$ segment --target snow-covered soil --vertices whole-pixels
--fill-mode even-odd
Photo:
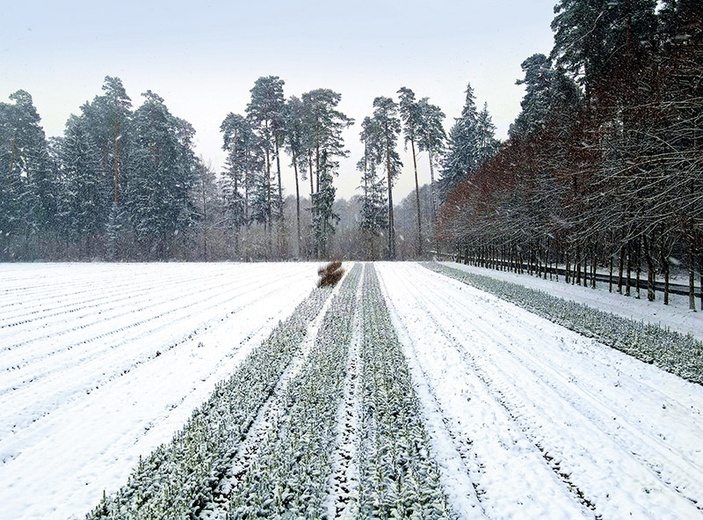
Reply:
[[[446,504],[461,518],[703,518],[703,389],[471,287],[412,263],[379,263],[359,269],[334,291],[307,328],[307,333],[243,436],[232,450],[231,468],[201,518],[218,518],[245,510],[258,500],[270,510],[289,502],[302,511],[313,504],[331,517],[382,516],[409,506],[422,517],[443,518]],[[184,425],[194,409],[209,398],[215,385],[246,364],[245,358],[310,294],[317,276],[315,264],[0,264],[0,518],[80,519],[97,504],[104,489],[109,495],[124,485],[134,466]],[[275,494],[302,486],[311,494],[285,498]],[[581,288],[546,282],[542,290],[563,285],[577,298]],[[607,293],[591,303],[601,308],[610,305]]]
[[[476,501],[487,518],[703,518],[703,389],[572,332],[478,290],[412,264],[377,264],[379,275],[421,399],[447,490],[464,517],[475,517]]]
[[[608,284],[599,282],[595,289],[564,283],[563,278],[558,281],[544,279],[529,275],[472,266],[451,262],[439,262],[449,267],[506,281],[548,293],[554,296],[591,306],[624,317],[664,327],[685,334],[690,334],[703,342],[703,314],[700,310],[700,298],[695,299],[699,312],[688,311],[688,296],[670,294],[670,305],[663,305],[663,294],[658,293],[654,302],[647,301],[646,291],[642,292],[641,297],[637,298],[634,289],[631,297],[609,292]]]
[[[0,519],[81,517],[99,501],[104,489],[111,493],[123,485],[132,467],[159,444],[169,441],[191,413],[254,347],[309,294],[316,281],[316,265],[308,264],[0,264],[0,489]]]

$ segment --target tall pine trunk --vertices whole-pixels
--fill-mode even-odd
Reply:
[[[387,142],[386,147],[387,184],[388,194],[388,243],[389,257],[391,260],[395,259],[395,241],[394,218],[392,190],[392,176],[391,163],[390,146]]]
[[[299,180],[298,163],[297,158],[294,153],[293,158],[293,163],[295,180],[296,198],[296,217],[297,221],[296,248],[296,257],[300,258],[301,252],[301,227],[300,204],[300,195]]]
[[[415,145],[414,140],[411,140],[411,146],[413,162],[414,173],[417,215],[418,237],[418,243],[417,252],[418,256],[422,256],[423,248],[422,238],[421,219],[421,214],[420,199],[419,186],[417,166]]]

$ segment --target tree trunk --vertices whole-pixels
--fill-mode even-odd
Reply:
[[[621,244],[620,249],[618,267],[618,287],[617,291],[620,295],[623,293],[622,289],[623,283],[624,267],[624,263],[625,249]]]
[[[435,232],[436,226],[436,217],[437,205],[434,174],[432,150],[428,150],[429,161],[430,177],[431,207],[431,215],[432,231]]]
[[[662,263],[664,274],[664,297],[663,301],[664,305],[669,305],[670,278],[670,267],[669,260],[662,251]]]
[[[301,253],[301,226],[300,203],[299,173],[298,170],[297,157],[293,154],[293,163],[295,180],[296,200],[297,237],[296,242],[297,253],[296,256],[300,259]]]
[[[641,239],[638,238],[636,246],[636,298],[640,300],[641,271]]]
[[[312,150],[308,150],[307,155],[308,153],[308,173],[310,184],[310,192],[311,198],[314,193],[315,193],[314,189],[313,180],[313,169],[312,154]]]
[[[387,177],[388,201],[388,243],[389,257],[391,260],[395,259],[395,248],[394,217],[392,193],[392,179],[390,149],[388,142],[386,145],[386,155]]]
[[[645,259],[647,263],[648,273],[647,291],[647,295],[648,301],[654,301],[656,297],[655,290],[655,284],[656,280],[654,263],[651,254],[649,241],[648,241],[645,236],[644,243]]]
[[[689,259],[688,263],[689,279],[689,310],[696,312],[695,297],[695,252],[693,244],[689,244]]]
[[[413,162],[414,171],[417,213],[418,239],[418,243],[417,252],[419,257],[421,257],[423,252],[422,232],[421,225],[421,216],[420,199],[419,186],[417,166],[415,145],[414,140],[411,140],[411,146]]]
[[[276,162],[277,172],[278,194],[278,204],[280,204],[278,216],[282,222],[284,217],[283,207],[282,184],[281,172],[280,157],[280,152],[279,147],[278,138],[274,138],[275,146]]]
[[[627,247],[627,255],[626,280],[625,295],[629,297],[631,294],[631,285],[632,263],[632,249],[631,244],[632,243],[628,242]]]

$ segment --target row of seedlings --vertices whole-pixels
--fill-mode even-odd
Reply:
[[[246,358],[229,379],[218,384],[209,399],[196,410],[183,428],[174,437],[170,443],[162,445],[146,458],[141,459],[124,486],[113,495],[104,496],[96,508],[86,516],[88,520],[178,518],[196,518],[207,504],[212,503],[214,491],[226,473],[239,444],[244,440],[257,413],[269,398],[284,371],[299,351],[308,331],[308,326],[320,312],[332,289],[316,289],[294,310],[292,315],[278,325],[267,339]]]
[[[345,278],[339,292],[332,302],[322,322],[315,342],[301,369],[288,385],[283,398],[285,413],[278,418],[254,461],[232,486],[227,518],[319,518],[324,517],[328,478],[332,470],[332,454],[335,450],[337,413],[342,399],[347,359],[351,342],[358,287],[361,278],[362,266],[358,263]]]
[[[659,367],[694,383],[703,384],[703,343],[692,336],[668,330],[656,325],[642,322],[615,315],[577,302],[566,300],[517,284],[459,270],[435,263],[426,263],[425,266],[434,271],[440,273],[515,304],[520,307],[576,332],[595,339],[645,362],[654,364]]]
[[[368,266],[364,277],[362,305],[363,321],[363,336],[361,345],[362,387],[362,436],[360,449],[359,488],[359,511],[362,518],[454,518],[441,484],[438,467],[430,455],[429,439],[422,420],[419,400],[412,385],[409,369],[394,328],[373,266]]]

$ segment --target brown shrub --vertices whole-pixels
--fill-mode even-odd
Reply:
[[[332,261],[318,269],[318,273],[320,277],[317,284],[318,287],[332,287],[336,285],[342,277],[345,271],[342,267],[342,261]]]

